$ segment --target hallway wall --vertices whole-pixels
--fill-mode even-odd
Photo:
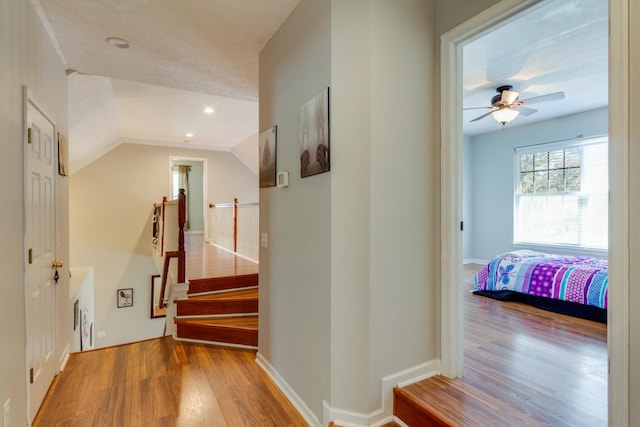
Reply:
[[[24,242],[25,230],[25,197],[23,180],[24,148],[23,85],[28,86],[38,103],[55,122],[57,131],[67,135],[67,83],[64,67],[30,1],[0,0],[0,130],[0,157],[3,161],[0,170],[0,180],[3,184],[2,201],[0,205],[0,232],[3,242],[3,248],[0,264],[2,275],[0,282],[0,322],[3,326],[0,340],[4,349],[0,352],[0,407],[10,400],[11,425],[27,425],[26,343],[25,338],[25,286],[24,279],[26,250]],[[71,344],[73,329],[73,313],[68,299],[69,285],[67,264],[60,272],[60,281],[56,288],[59,317],[57,321],[56,366],[63,363]],[[56,257],[68,261],[68,178],[56,175],[57,232]]]

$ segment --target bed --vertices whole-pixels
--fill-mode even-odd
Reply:
[[[606,323],[606,314],[608,295],[608,265],[606,260],[583,256],[577,257],[550,254],[526,250],[519,250],[501,254],[495,257],[474,276],[474,294],[505,301],[513,301],[524,302],[548,310]]]

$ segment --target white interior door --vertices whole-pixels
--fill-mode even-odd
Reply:
[[[27,380],[29,384],[29,420],[33,420],[56,372],[55,353],[55,291],[54,270],[51,265],[55,258],[55,209],[55,169],[56,149],[54,125],[29,98],[27,104],[27,120],[28,136],[25,151],[26,166],[25,171],[26,200],[25,198],[27,261],[26,276],[27,350]]]

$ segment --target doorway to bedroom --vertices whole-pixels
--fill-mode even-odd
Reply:
[[[528,410],[555,419],[553,404],[544,409],[536,406],[535,401],[543,396],[584,394],[581,403],[572,396],[555,404],[571,408],[563,416],[587,417],[597,425],[607,425],[607,324],[535,309],[529,306],[491,300],[471,294],[475,273],[498,255],[518,250],[607,259],[608,227],[608,158],[608,2],[604,0],[546,0],[533,5],[462,45],[462,207],[462,277],[463,371],[462,377],[480,378],[480,372],[490,372],[510,387],[518,388]],[[497,264],[499,280],[516,279],[517,273]],[[571,362],[557,370],[555,358]],[[511,111],[506,117],[496,113],[502,109]]]

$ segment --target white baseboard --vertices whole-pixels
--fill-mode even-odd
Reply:
[[[327,402],[323,402],[324,411],[323,416],[325,425],[332,421],[341,426],[348,427],[378,427],[397,419],[393,415],[393,388],[396,386],[404,387],[405,386],[439,374],[439,370],[440,364],[438,360],[432,360],[396,373],[381,378],[382,400],[380,408],[367,414],[347,410],[339,408],[332,408]]]
[[[69,343],[67,343],[60,357],[59,362],[59,372],[62,372],[68,361],[70,355],[69,351],[70,347]]]
[[[407,426],[393,415],[393,387],[398,386],[403,387],[441,373],[439,360],[433,360],[381,378],[382,400],[380,408],[368,414],[361,413],[340,408],[333,408],[324,400],[323,405],[323,419],[322,423],[306,404],[279,374],[271,364],[258,352],[256,356],[256,361],[275,383],[296,408],[311,427],[324,427],[333,421],[338,425],[345,427],[379,427],[394,420],[402,426]]]
[[[268,361],[258,352],[256,356],[256,363],[261,367],[280,389],[299,412],[308,424],[312,427],[324,427],[316,416],[306,404],[288,384]]]
[[[489,261],[487,260],[478,259],[472,258],[468,258],[470,259],[465,259],[463,260],[463,264],[480,264],[485,265],[483,264],[488,264]]]

